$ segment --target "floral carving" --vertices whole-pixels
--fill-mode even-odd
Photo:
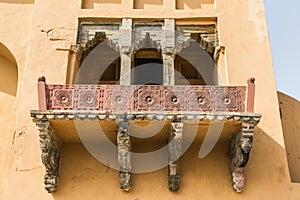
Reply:
[[[58,108],[57,109],[63,108],[65,109],[74,107],[73,106],[73,91],[71,90],[54,90],[54,100],[52,102],[52,108],[54,109]]]
[[[164,110],[167,111],[176,111],[187,110],[187,104],[186,100],[187,92],[185,87],[169,87],[164,90],[164,97],[165,101],[163,101],[164,103]]]
[[[161,110],[162,108],[161,102],[162,98],[161,99],[162,92],[164,89],[164,87],[163,86],[159,86],[151,85],[153,86],[148,85],[150,86],[141,86],[135,90],[134,94],[135,98],[134,105],[134,110],[141,111],[157,110]]]
[[[126,86],[114,85],[48,85],[47,107],[51,110],[89,110],[112,111],[124,111],[128,112],[143,111],[188,111],[211,112],[216,111],[239,112],[245,112],[246,91],[246,87],[229,87],[207,86],[177,86],[167,87],[159,85]]]
[[[134,87],[132,86],[105,86],[104,93],[104,109],[107,111],[126,111],[131,110],[131,106],[133,99],[134,91]]]
[[[202,86],[202,87],[193,86],[189,92],[189,109],[192,111],[200,111],[204,112],[208,111],[212,111],[211,94],[212,90],[211,88]]]

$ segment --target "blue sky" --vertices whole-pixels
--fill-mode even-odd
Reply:
[[[275,76],[277,84],[277,89],[299,100],[300,100],[300,68],[299,64],[300,58],[300,19],[299,15],[300,11],[300,0],[291,0],[287,1],[277,0],[264,0],[269,31],[271,46],[272,50],[273,64],[275,71]]]

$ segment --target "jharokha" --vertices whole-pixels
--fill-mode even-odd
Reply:
[[[10,200],[15,199],[51,199],[55,200],[80,199],[270,199],[300,199],[300,148],[297,144],[300,139],[299,127],[300,105],[298,101],[284,94],[277,92],[273,72],[269,40],[263,1],[243,0],[79,0],[62,1],[19,0],[0,0],[1,17],[0,46],[0,166],[0,199]]]

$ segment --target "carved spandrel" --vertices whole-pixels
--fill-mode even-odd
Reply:
[[[241,130],[241,131],[234,136],[233,137],[230,142],[229,149],[229,155],[231,162],[231,174],[233,187],[236,192],[242,192],[243,189],[245,184],[244,172],[244,168],[247,164],[252,147],[252,143],[254,131],[254,128],[255,124],[253,123],[242,123]]]
[[[40,144],[41,152],[41,156],[42,162],[44,165],[46,169],[46,173],[44,177],[44,179],[45,189],[50,193],[55,192],[57,189],[58,175],[59,169],[59,165],[61,150],[60,144],[57,139],[53,132],[53,130],[50,125],[49,121],[44,121],[38,120],[40,121],[35,122],[39,129]]]
[[[181,179],[179,169],[179,159],[182,153],[182,142],[183,126],[183,122],[172,122],[170,126],[170,131],[168,148],[169,154],[168,178],[168,187],[170,191],[175,192],[179,190],[180,186],[180,181]]]
[[[129,191],[132,187],[131,182],[131,167],[132,169],[131,162],[131,152],[130,154],[131,146],[131,141],[128,129],[129,125],[129,122],[125,121],[120,123],[118,132],[117,136],[118,152],[118,160],[120,168],[119,176],[119,180],[120,188],[121,189],[125,191]]]

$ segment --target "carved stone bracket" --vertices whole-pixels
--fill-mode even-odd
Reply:
[[[231,162],[231,171],[232,181],[233,187],[236,192],[242,192],[245,183],[244,172],[244,168],[247,164],[252,146],[252,142],[254,133],[254,129],[255,123],[247,122],[249,123],[243,123],[242,122],[241,131],[234,136],[233,137],[230,142],[229,149],[229,155]]]
[[[129,191],[132,187],[131,182],[131,167],[132,169],[131,162],[131,157],[130,153],[131,147],[131,142],[129,133],[128,129],[129,123],[128,121],[124,121],[120,123],[118,132],[117,136],[118,152],[118,161],[120,166],[120,170],[119,177],[120,188],[125,191]]]
[[[225,112],[184,112],[180,114],[176,112],[172,113],[150,112],[142,112],[126,113],[126,117],[123,112],[119,112],[113,113],[105,111],[61,110],[33,110],[31,115],[39,129],[40,145],[42,152],[42,161],[46,168],[45,183],[45,189],[49,192],[54,192],[57,187],[60,152],[60,144],[48,120],[112,120],[121,121],[117,135],[118,155],[118,161],[120,168],[119,181],[121,190],[127,191],[131,189],[131,172],[132,168],[131,153],[131,139],[129,133],[129,120],[171,120],[168,150],[169,154],[168,163],[168,187],[170,191],[178,191],[180,185],[179,158],[182,153],[183,123],[180,121],[217,121],[238,122],[242,124],[240,131],[234,135],[230,141],[229,148],[229,155],[231,162],[231,168],[232,184],[235,191],[241,192],[244,187],[245,180],[244,175],[244,168],[248,161],[252,145],[252,140],[254,132],[254,126],[260,122],[261,114],[249,113]]]
[[[61,151],[60,144],[54,133],[48,120],[38,120],[37,119],[36,124],[38,127],[39,131],[40,143],[40,147],[42,152],[41,156],[42,162],[45,165],[46,169],[46,173],[44,177],[44,179],[45,189],[50,193],[55,192],[57,188],[59,165]]]
[[[183,122],[171,122],[170,129],[169,142],[168,146],[169,156],[168,177],[168,186],[169,190],[175,192],[179,190],[180,186],[180,180],[179,163],[179,159],[182,153],[182,146]]]

